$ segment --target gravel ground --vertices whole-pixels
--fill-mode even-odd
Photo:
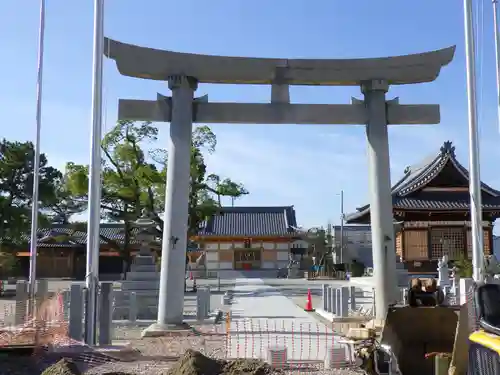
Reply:
[[[214,330],[214,325],[198,325],[193,327],[197,331],[206,335],[175,336],[159,338],[133,339],[129,340],[129,349],[126,361],[107,361],[98,356],[89,361],[79,362],[79,366],[87,375],[101,375],[112,372],[120,372],[128,374],[155,375],[164,375],[172,368],[179,357],[188,349],[196,350],[210,357],[222,359],[226,359],[226,341],[224,336],[220,334],[224,327]],[[33,358],[8,358],[0,359],[0,375],[37,375],[41,373],[40,363]],[[362,373],[355,369],[345,369],[325,370],[322,364],[309,364],[305,365],[298,365],[277,373],[286,374],[315,374],[350,375]],[[142,328],[138,327],[129,327],[130,335],[138,337]]]
[[[219,334],[223,327],[215,331],[213,325],[197,325],[196,330],[207,333],[206,335],[196,336],[155,338],[141,339],[140,335],[145,326],[115,326],[115,338],[128,341],[131,348],[141,353],[131,362],[108,362],[96,361],[87,369],[86,374],[95,375],[118,371],[130,374],[163,375],[173,366],[178,357],[188,349],[192,349],[214,358],[226,359],[226,341],[224,336]],[[264,282],[275,287],[281,292],[299,305],[303,303],[307,294],[307,290],[311,289],[314,307],[319,307],[321,303],[321,286],[325,281],[310,281],[306,283],[302,280],[266,279]],[[0,375],[8,374],[21,375],[36,375],[41,373],[39,363],[25,358],[0,358]],[[360,374],[360,371],[353,369],[346,369],[324,370],[322,364],[316,364],[305,366],[297,366],[280,373],[285,374],[298,374],[311,373],[318,374],[349,375]],[[214,293],[211,300],[212,309],[221,308],[221,294],[230,289],[238,289],[233,280],[221,280],[220,285],[217,280],[197,280],[198,286],[209,285]],[[13,300],[0,300],[0,315],[8,316],[13,306]],[[190,315],[194,314],[194,295],[187,295],[185,301],[186,314]],[[68,288],[71,282],[59,281],[48,287],[54,291]],[[30,341],[28,336],[22,341]],[[341,282],[332,281],[340,286]]]

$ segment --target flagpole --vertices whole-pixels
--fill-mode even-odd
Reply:
[[[44,49],[45,19],[45,0],[41,0],[40,3],[38,57],[37,89],[36,106],[36,135],[34,147],[33,176],[32,204],[31,221],[30,252],[29,286],[29,295],[30,301],[29,306],[29,310],[32,314],[32,304],[34,300],[36,288],[35,286],[36,278],[38,230],[39,188],[40,160],[41,127],[42,105],[42,92]]]
[[[85,320],[85,342],[89,345],[96,345],[96,320],[98,288],[99,279],[100,217],[101,183],[101,155],[102,123],[102,106],[104,39],[104,0],[94,0],[94,37],[93,60],[92,112],[91,129],[90,150],[88,212],[87,247],[86,281],[87,293],[87,306]]]
[[[494,33],[495,41],[496,68],[497,92],[497,101],[498,121],[499,131],[500,129],[500,37],[498,21],[498,0],[492,0],[493,10]]]
[[[470,202],[470,206],[473,264],[473,277],[476,282],[481,282],[483,279],[483,245],[484,241],[483,228],[480,177],[479,154],[478,124],[476,92],[475,39],[473,21],[473,0],[464,0],[464,22],[465,36],[466,58],[466,75],[468,107],[469,149],[469,161],[470,179],[469,184]]]

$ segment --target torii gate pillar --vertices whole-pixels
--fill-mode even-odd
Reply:
[[[193,78],[180,75],[168,77],[169,87],[172,91],[171,110],[171,118],[169,135],[165,209],[163,234],[157,323],[150,326],[143,332],[143,336],[159,336],[174,327],[179,329],[179,322],[183,322],[184,298],[184,288],[178,287],[184,284],[185,276],[185,264],[187,244],[189,199],[190,191],[190,167],[193,121],[193,106],[194,92],[197,87],[197,81]]]
[[[385,311],[376,311],[375,315],[380,318],[386,316],[388,306],[396,297],[397,280],[396,269],[396,257],[394,241],[394,236],[391,189],[389,147],[386,104],[386,94],[389,88],[387,81],[381,80],[373,80],[362,83],[361,88],[365,98],[364,102],[368,112],[368,121],[366,125],[366,130],[368,149],[368,160],[371,228],[372,236],[372,249],[374,269],[375,289],[375,304],[378,309],[385,307]]]

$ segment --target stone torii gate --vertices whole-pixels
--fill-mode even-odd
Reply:
[[[368,147],[370,204],[376,296],[376,319],[385,319],[388,306],[395,296],[396,276],[396,258],[394,242],[388,135],[387,124],[436,124],[440,122],[439,105],[400,105],[398,99],[386,101],[386,94],[390,86],[430,82],[437,78],[442,67],[453,61],[455,47],[420,54],[381,58],[357,59],[285,59],[228,57],[179,53],[137,46],[106,39],[106,56],[114,60],[120,73],[126,76],[168,82],[173,97],[158,96],[156,100],[119,100],[119,119],[160,122],[170,122],[169,152],[162,252],[158,322],[147,329],[145,335],[159,335],[183,323],[183,302],[184,268],[187,234],[191,136],[193,123],[262,124],[321,124],[366,125]],[[243,103],[209,103],[207,97],[193,98],[198,83],[231,84],[262,84],[271,86],[271,102],[267,104]],[[360,86],[365,100],[352,99],[352,104],[290,104],[289,85]]]

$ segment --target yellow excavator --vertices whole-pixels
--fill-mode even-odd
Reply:
[[[364,341],[364,350],[357,351],[364,354],[362,369],[369,375],[445,375],[500,375],[500,284],[493,283],[475,284],[466,304],[459,306],[446,306],[439,288],[426,290],[419,287],[410,289],[405,306],[390,307],[382,332],[380,340]]]
[[[473,331],[468,338],[468,359],[467,372],[462,374],[473,375],[500,375],[500,284],[490,283],[478,285],[474,293],[474,299],[468,304],[474,311],[475,315],[473,320],[469,322],[469,326]]]

